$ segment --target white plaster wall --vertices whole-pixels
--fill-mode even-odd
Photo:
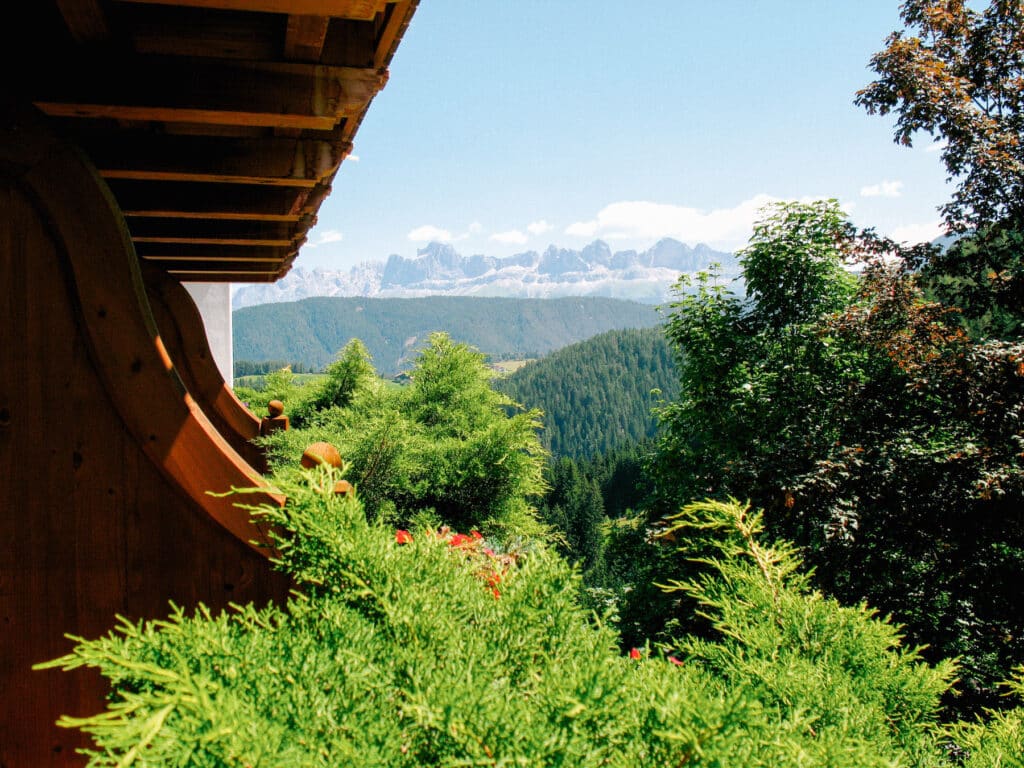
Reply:
[[[233,383],[233,350],[232,327],[231,283],[194,283],[182,283],[197,305],[203,320],[213,357],[222,376],[230,387]]]

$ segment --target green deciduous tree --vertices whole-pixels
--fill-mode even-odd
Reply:
[[[681,350],[682,396],[661,412],[665,428],[656,463],[661,515],[690,500],[742,496],[765,508],[768,530],[803,547],[821,588],[849,604],[865,600],[904,624],[911,643],[929,645],[929,658],[960,655],[964,660],[959,707],[993,706],[999,699],[995,687],[1024,656],[1024,605],[1007,575],[1024,568],[1024,440],[1021,429],[1024,399],[1024,346],[1006,342],[974,342],[959,328],[952,311],[925,298],[894,243],[851,232],[822,251],[838,267],[846,254],[865,256],[857,282],[835,271],[833,280],[811,281],[817,300],[797,290],[772,293],[767,312],[759,306],[766,292],[754,289],[747,303],[705,278],[676,304],[667,328]],[[745,266],[757,268],[759,259],[781,262],[794,252],[786,225],[745,251]],[[796,306],[784,307],[790,294]]]

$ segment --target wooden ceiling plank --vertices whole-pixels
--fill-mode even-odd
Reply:
[[[132,106],[105,104],[69,103],[36,100],[35,105],[45,113],[55,117],[129,120],[159,122],[183,122],[207,124],[265,127],[281,127],[327,131],[333,129],[337,121],[332,117],[324,117],[270,113],[191,109],[156,106]]]
[[[165,180],[309,187],[332,176],[342,160],[351,150],[351,144],[339,138],[329,140],[271,137],[259,139],[231,139],[197,136],[177,136],[141,131],[112,134],[83,131],[77,137],[105,178]]]
[[[149,262],[200,262],[218,265],[226,263],[234,263],[238,262],[260,264],[276,264],[280,260],[275,257],[247,257],[208,255],[204,254],[195,256],[162,256],[142,255],[142,259]]]
[[[293,241],[289,239],[278,240],[274,239],[264,240],[240,238],[185,237],[132,237],[135,243],[189,244],[213,245],[218,246],[259,247],[288,247],[293,245]]]
[[[285,63],[240,62],[220,59],[160,57],[153,56],[121,61],[117,59],[84,61],[55,68],[40,85],[34,103],[46,113],[59,117],[84,117],[134,121],[293,128],[330,131],[342,118],[363,113],[374,96],[386,82],[386,74],[368,68],[336,67],[291,62]]]
[[[57,6],[69,30],[76,41],[87,44],[103,43],[109,40],[111,36],[110,26],[103,8],[99,0],[57,0]]]
[[[109,169],[99,168],[99,174],[106,179],[142,180],[146,181],[179,181],[203,183],[219,183],[308,188],[315,187],[318,182],[314,179],[303,179],[287,177],[281,178],[254,176],[231,176],[220,174],[207,174],[183,171],[160,171]]]
[[[284,270],[256,272],[199,272],[181,269],[168,269],[167,273],[182,281],[217,283],[227,282],[232,283],[270,283],[275,282],[283,276]]]
[[[297,215],[260,214],[256,213],[239,213],[231,211],[200,211],[145,209],[122,211],[126,218],[140,217],[197,220],[232,221],[294,222],[298,221],[301,217]]]
[[[288,17],[285,38],[284,55],[286,59],[296,61],[319,62],[321,57],[330,19],[324,16],[313,16],[292,14]]]
[[[293,242],[283,246],[264,246],[258,247],[239,245],[212,246],[201,243],[159,243],[141,242],[136,244],[136,249],[140,258],[163,260],[173,259],[188,260],[200,259],[214,261],[229,259],[252,261],[283,262],[294,256],[299,247]]]
[[[310,193],[315,190],[279,187],[207,184],[197,184],[182,182],[154,183],[128,180],[110,180],[108,183],[123,213],[127,216],[202,218],[225,220],[299,221],[304,212],[303,206]]]
[[[132,49],[139,54],[208,57],[249,60],[274,60],[279,58],[283,20],[275,15],[247,14],[243,15],[199,9],[151,6],[139,6],[127,9],[132,12],[125,15]]]
[[[344,17],[366,20],[372,19],[376,13],[382,12],[387,0],[122,0],[126,2],[153,4],[167,4],[200,8],[269,13],[292,14]]]
[[[132,238],[138,241],[144,238],[185,238],[195,241],[209,242],[214,240],[271,241],[276,243],[289,244],[294,242],[315,223],[315,217],[308,217],[300,221],[290,222],[275,222],[244,220],[174,219],[154,217],[133,217],[129,222],[129,230]]]

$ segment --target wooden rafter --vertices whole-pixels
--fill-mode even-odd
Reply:
[[[342,160],[351,150],[351,144],[339,139],[327,140],[278,137],[252,138],[230,138],[203,136],[179,136],[148,132],[125,132],[114,137],[104,133],[82,134],[80,140],[105,178],[198,181],[309,187],[332,176]]]
[[[280,187],[181,183],[150,184],[138,181],[111,180],[109,184],[125,215],[131,219],[135,217],[228,220],[246,220],[280,222],[297,222],[305,215],[316,211],[305,204],[310,190]]]
[[[134,242],[189,242],[206,243],[236,241],[244,243],[288,245],[297,242],[305,231],[311,226],[309,222],[312,217],[295,222],[237,221],[211,220],[184,220],[168,218],[140,218],[134,217],[129,220],[129,229]]]
[[[377,46],[374,62],[375,66],[379,69],[387,65],[394,51],[395,43],[408,23],[411,12],[412,4],[410,0],[404,0],[394,4]]]
[[[125,0],[129,2],[152,4],[168,4],[201,8],[256,12],[344,17],[366,20],[373,19],[376,14],[382,12],[386,4],[386,0]]]
[[[33,28],[51,28],[62,43],[49,52],[47,68],[33,68],[15,83],[25,97],[81,146],[110,188],[127,221],[138,253],[176,275],[199,273],[214,281],[240,274],[283,275],[289,267],[352,144],[374,96],[387,83],[387,68],[419,0],[54,0],[30,7]],[[225,258],[235,259],[229,271],[221,267]]]
[[[211,245],[203,243],[155,243],[143,242],[136,244],[136,250],[140,258],[153,261],[176,262],[206,262],[218,264],[225,262],[278,263],[289,259],[297,252],[297,245],[290,243],[279,246]]]
[[[269,64],[201,59],[175,61],[162,57],[138,57],[129,68],[96,61],[93,66],[83,65],[61,77],[56,77],[41,85],[35,104],[50,116],[101,118],[131,121],[213,124],[290,128],[330,131],[344,118],[361,114],[387,79],[383,74],[371,69],[288,63]],[[190,81],[183,86],[182,72],[188,71]]]
[[[285,58],[289,60],[315,62],[320,60],[330,21],[330,17],[299,15],[292,14],[288,18],[286,32],[284,51]]]

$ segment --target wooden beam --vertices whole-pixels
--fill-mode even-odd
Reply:
[[[395,51],[396,46],[409,22],[411,15],[412,0],[402,0],[392,6],[387,22],[381,33],[375,52],[374,64],[377,69],[381,69],[388,65]]]
[[[273,13],[344,17],[365,20],[372,20],[376,13],[382,12],[388,0],[125,0],[129,2],[156,4],[168,4],[200,8]]]
[[[328,116],[279,114],[255,111],[236,111],[154,106],[134,106],[75,102],[69,103],[42,100],[34,102],[37,107],[52,117],[107,119],[134,121],[185,122],[203,124],[293,128],[313,130],[331,130],[336,124],[335,118]]]
[[[187,182],[159,183],[115,179],[107,182],[125,216],[132,217],[204,219],[239,221],[298,222],[304,214],[316,212],[307,209],[306,202],[310,194],[318,192],[319,188],[313,190],[281,187],[186,183]]]
[[[297,222],[231,221],[199,219],[153,218],[130,218],[127,224],[134,242],[185,242],[206,243],[236,241],[247,244],[271,243],[284,246],[297,242],[312,225],[314,216]]]
[[[218,174],[212,174],[189,172],[165,172],[142,170],[124,170],[99,168],[99,174],[106,179],[144,180],[159,181],[186,181],[208,183],[231,183],[257,185],[265,185],[306,188],[312,188],[317,184],[317,180],[312,180],[292,178],[272,178],[256,176],[229,176]]]
[[[283,246],[213,246],[200,243],[160,243],[140,242],[135,245],[139,258],[150,261],[167,261],[195,263],[198,270],[204,262],[214,265],[232,262],[241,262],[265,264],[282,264],[290,260],[296,254],[298,246],[290,242]]]
[[[311,187],[333,175],[342,159],[352,150],[348,142],[268,137],[261,139],[236,139],[200,136],[178,136],[138,131],[78,134],[78,139],[105,179],[130,179]]]
[[[294,243],[289,239],[266,239],[230,238],[196,237],[147,237],[134,237],[133,240],[137,245],[141,243],[150,244],[156,243],[160,244],[179,245],[184,244],[188,245],[199,244],[213,246],[268,247],[289,247]],[[204,256],[200,257],[187,257],[193,260],[208,258]],[[147,257],[158,259],[163,257]]]
[[[49,115],[60,117],[106,118],[115,120],[290,128],[329,131],[343,118],[362,114],[375,94],[386,83],[386,74],[371,69],[291,63],[262,63],[200,58],[136,57],[129,61],[109,60],[60,63],[38,88],[34,104]]]
[[[287,50],[290,36],[296,48],[285,57],[298,61],[309,61],[326,65],[363,68],[374,67],[374,56],[378,33],[377,22],[318,16],[242,13],[198,8],[144,4],[126,4],[118,7],[118,23],[125,28],[133,50],[140,54],[274,61],[282,59],[282,51]],[[299,50],[303,43],[307,51]]]
[[[316,62],[320,60],[330,20],[330,17],[320,16],[297,15],[293,14],[288,17],[285,40],[284,55],[287,60]]]
[[[186,269],[168,269],[166,273],[184,281],[219,282],[246,283],[270,283],[275,282],[284,275],[279,270],[269,271],[198,271]]]

